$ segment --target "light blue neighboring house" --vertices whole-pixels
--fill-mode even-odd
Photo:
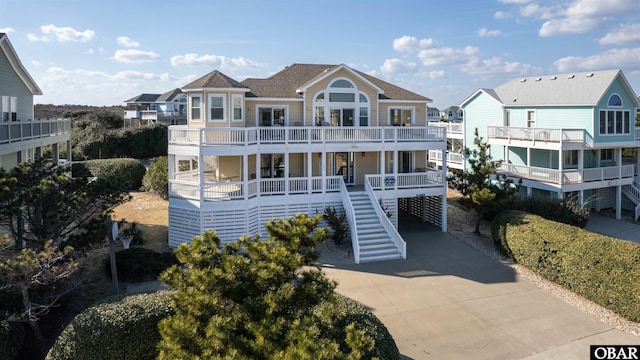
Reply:
[[[505,83],[494,89],[479,89],[461,103],[465,115],[464,124],[465,144],[473,144],[475,128],[483,139],[491,145],[491,155],[494,160],[502,160],[501,172],[514,179],[522,181],[521,191],[529,195],[554,196],[560,198],[576,196],[580,202],[596,210],[611,208],[616,209],[616,218],[621,219],[621,208],[635,210],[636,220],[640,214],[640,180],[636,180],[638,175],[638,157],[629,159],[623,157],[623,148],[640,149],[640,128],[636,128],[635,118],[640,102],[620,69],[569,74],[520,78]]]

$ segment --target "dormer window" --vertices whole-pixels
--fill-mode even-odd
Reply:
[[[609,97],[608,104],[609,107],[621,107],[622,105],[622,101],[619,95],[615,94],[614,94]]]

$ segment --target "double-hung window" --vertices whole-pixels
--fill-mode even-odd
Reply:
[[[17,97],[6,96],[2,96],[2,101],[1,105],[2,117],[1,121],[4,122],[13,121],[17,121]]]
[[[217,94],[213,95],[209,95],[209,121],[214,121],[216,122],[225,121],[225,95],[221,94]]]
[[[242,121],[243,119],[243,96],[241,95],[236,94],[232,95],[233,117],[233,121]]]
[[[202,101],[202,96],[200,95],[191,95],[190,99],[191,121],[202,121],[201,115]]]

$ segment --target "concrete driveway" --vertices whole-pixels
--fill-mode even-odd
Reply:
[[[388,327],[404,359],[588,359],[590,344],[640,344],[640,338],[605,324],[518,276],[513,269],[494,260],[460,241],[450,234],[441,232],[433,227],[416,223],[402,223],[401,232],[407,243],[407,260],[394,260],[356,265],[341,252],[334,252],[323,246],[319,263],[328,277],[337,280],[339,292],[364,304]]]

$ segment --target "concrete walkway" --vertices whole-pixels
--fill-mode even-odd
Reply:
[[[401,232],[407,243],[407,260],[394,260],[356,265],[341,252],[334,252],[323,246],[320,265],[328,276],[339,282],[337,291],[366,305],[389,329],[404,359],[589,359],[589,344],[640,344],[640,338],[612,327],[595,319],[521,278],[511,268],[492,259],[458,240],[450,234],[441,232],[427,225],[414,223],[401,225]]]
[[[598,233],[617,238],[636,242],[640,244],[640,226],[638,223],[634,223],[623,220],[617,220],[614,218],[594,212],[591,212],[587,225],[585,226],[585,230]]]

